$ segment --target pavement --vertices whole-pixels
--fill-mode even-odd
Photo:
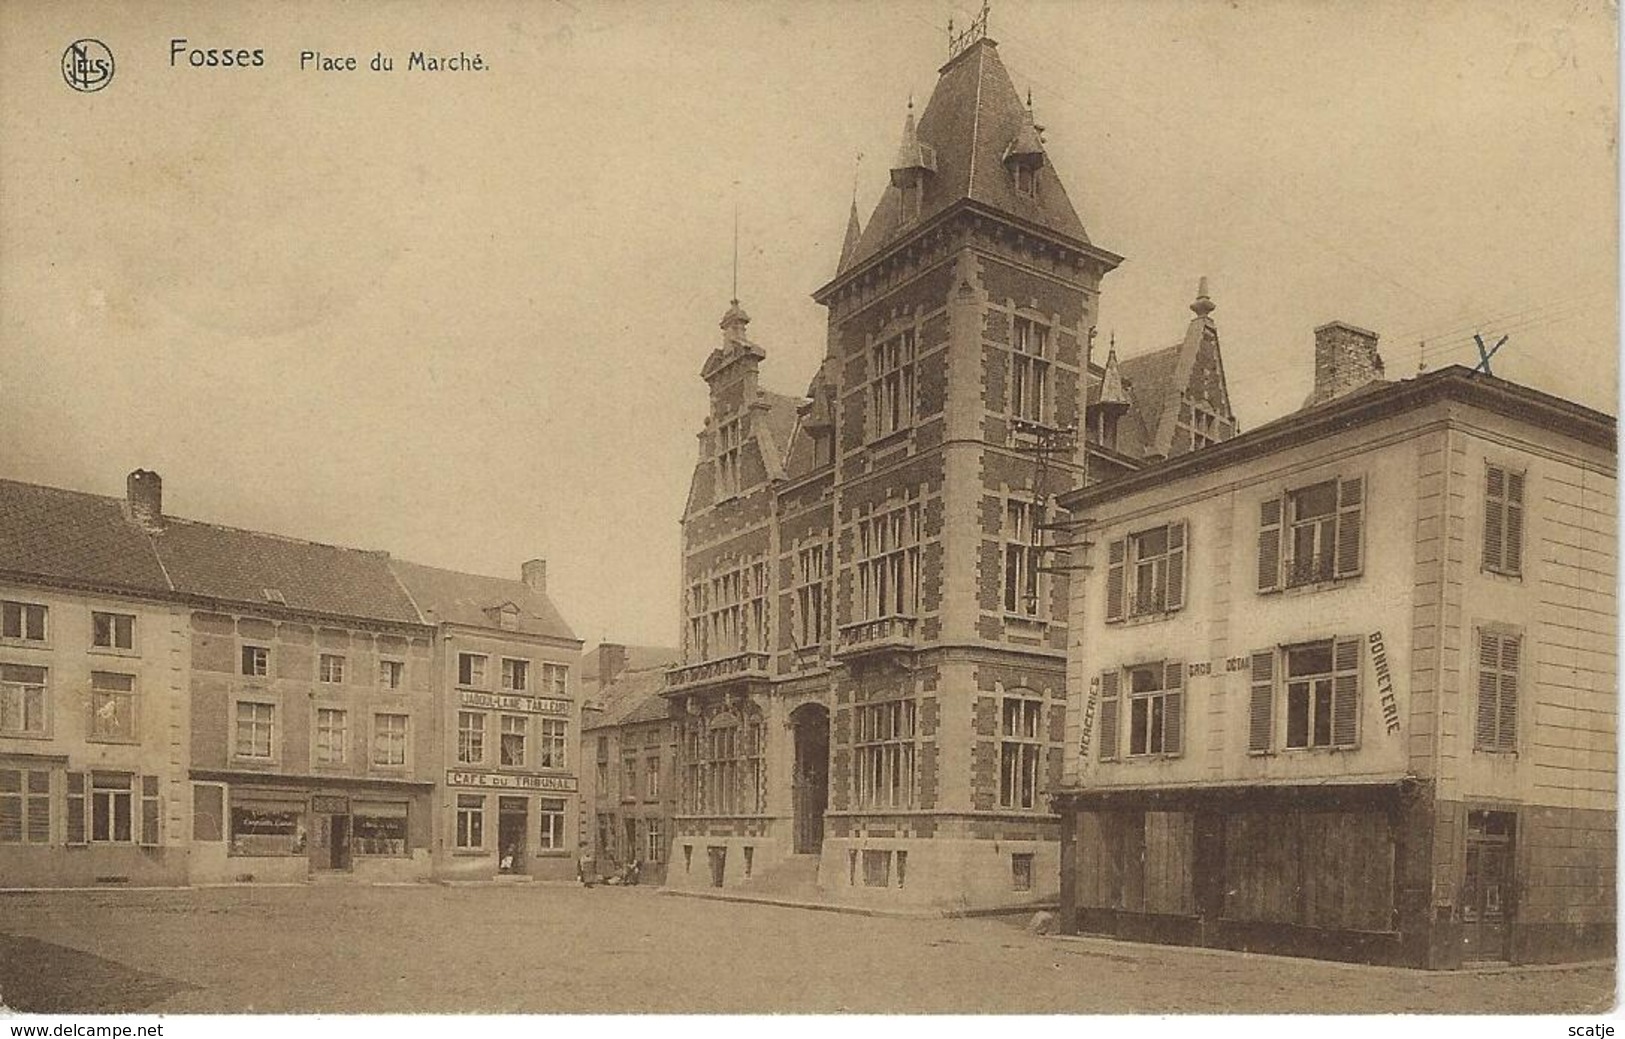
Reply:
[[[537,885],[472,887],[242,887],[193,890],[38,892],[0,895],[0,1003],[28,1012],[263,1013],[1085,1013],[1597,1013],[1615,1005],[1615,964],[1444,973],[1027,934],[1023,918],[918,919],[835,914],[769,904],[661,897],[656,889]]]

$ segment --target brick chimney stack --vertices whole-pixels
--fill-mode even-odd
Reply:
[[[147,530],[157,530],[163,527],[162,493],[162,482],[158,472],[139,469],[128,473],[126,507],[130,520]]]
[[[1315,370],[1314,389],[1305,406],[1313,406],[1338,398],[1376,381],[1384,380],[1384,366],[1377,349],[1378,337],[1376,333],[1339,321],[1335,321],[1315,328]]]
[[[627,667],[628,661],[626,645],[603,642],[598,646],[598,667],[599,689],[604,688],[616,679]]]
[[[546,594],[547,588],[547,565],[545,559],[534,559],[526,561],[522,564],[521,578],[523,583],[532,590],[540,594]]]

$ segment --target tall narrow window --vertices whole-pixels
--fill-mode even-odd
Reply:
[[[916,776],[916,738],[917,704],[912,699],[858,706],[855,710],[855,741],[854,748],[857,776],[857,803],[864,807],[912,807],[915,800]]]
[[[134,841],[132,776],[124,774],[94,773],[92,777],[91,834],[91,842],[129,843]]]
[[[394,767],[406,765],[407,756],[407,742],[408,716],[399,714],[380,714],[374,716],[372,764],[376,766]]]
[[[1036,698],[1006,696],[1002,702],[999,799],[1000,806],[1014,808],[1038,808],[1039,779],[1044,746],[1043,719],[1043,701]]]
[[[1049,380],[1049,328],[1022,317],[1016,317],[1013,322],[1010,381],[1010,409],[1012,417],[1019,421],[1041,423],[1045,420]]]
[[[1517,724],[1521,638],[1516,634],[1491,630],[1479,629],[1478,680],[1478,698],[1475,729],[1475,749],[1490,751],[1513,751],[1517,749]]]
[[[740,463],[741,459],[742,429],[740,420],[736,418],[722,423],[718,432],[716,493],[718,500],[737,496],[741,489]]]
[[[567,767],[567,722],[563,719],[541,718],[538,724],[538,739],[536,767],[547,769],[562,769]]]
[[[829,635],[828,600],[828,582],[829,570],[828,547],[822,543],[798,550],[795,571],[796,590],[794,599],[796,644],[798,648],[815,647],[824,643]]]
[[[481,795],[458,794],[457,799],[456,828],[455,843],[458,849],[471,850],[484,848],[483,836],[485,809],[485,797]]]
[[[545,851],[561,850],[565,848],[565,833],[566,803],[563,799],[549,798],[540,798],[538,802],[538,813],[540,818],[539,849]]]
[[[269,759],[273,757],[273,737],[275,705],[269,703],[247,702],[238,702],[236,706],[236,731],[235,744],[236,756],[244,758]]]
[[[50,775],[49,771],[15,768],[0,768],[0,844],[44,844],[50,842]]]
[[[1037,504],[1011,499],[1006,502],[1004,525],[1004,611],[1036,618],[1044,614],[1040,585],[1041,550],[1036,541],[1036,529],[1044,520]]]
[[[505,767],[523,767],[526,763],[526,743],[528,732],[528,718],[517,715],[502,715],[501,723],[500,764]]]
[[[1359,695],[1359,639],[1323,641],[1289,647],[1285,650],[1286,716],[1286,747],[1291,748],[1346,747],[1356,745]]]
[[[1182,746],[1182,706],[1184,667],[1179,663],[1159,663],[1134,667],[1128,670],[1129,756],[1178,755]]]
[[[458,714],[457,747],[457,761],[461,764],[483,764],[485,759],[485,729],[486,715],[480,712],[462,711]]]
[[[383,659],[379,661],[379,688],[395,690],[402,687],[404,680],[404,662],[399,660]]]
[[[1512,576],[1520,576],[1524,535],[1524,495],[1525,473],[1489,464],[1486,469],[1485,506],[1482,565],[1485,570]]]
[[[889,435],[912,424],[915,392],[915,335],[912,329],[874,345],[870,353],[870,393],[871,427],[876,437]]]
[[[487,656],[479,654],[459,653],[458,683],[463,686],[477,688],[486,688],[486,674]]]
[[[91,716],[90,735],[91,739],[118,742],[133,741],[136,737],[136,705],[133,675],[99,672],[91,672]]]
[[[523,692],[528,688],[528,661],[521,659],[504,658],[501,662],[501,688],[505,691]]]
[[[315,759],[318,764],[329,765],[341,765],[347,762],[348,728],[348,713],[344,709],[318,708],[316,714],[316,736]]]
[[[859,597],[864,620],[892,616],[911,616],[916,612],[918,600],[920,505],[912,504],[860,521],[858,528],[858,573]]]

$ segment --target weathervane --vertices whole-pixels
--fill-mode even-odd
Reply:
[[[988,3],[984,1],[979,13],[966,29],[956,35],[951,17],[948,24],[949,46],[949,56],[950,60],[962,53],[977,41],[986,37],[989,11]]]

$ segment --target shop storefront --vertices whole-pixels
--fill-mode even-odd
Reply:
[[[446,772],[446,788],[443,865],[437,872],[447,879],[489,879],[494,876],[528,876],[538,879],[569,879],[575,875],[575,843],[572,825],[577,813],[577,781],[575,776],[522,774],[451,769]]]

